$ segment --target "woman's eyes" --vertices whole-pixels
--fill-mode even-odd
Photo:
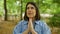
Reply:
[[[32,6],[31,9],[34,9]]]
[[[34,9],[34,7],[27,7],[27,9]]]
[[[29,7],[26,8],[29,9]]]

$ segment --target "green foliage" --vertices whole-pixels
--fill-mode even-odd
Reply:
[[[53,3],[57,3],[60,4],[60,0],[53,0]]]
[[[4,9],[3,0],[0,0],[0,16],[4,15],[3,14]]]
[[[60,27],[60,11],[56,13],[55,13],[53,17],[51,18],[50,19],[50,23],[48,23],[50,26],[55,27]]]

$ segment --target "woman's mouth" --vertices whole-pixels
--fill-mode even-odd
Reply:
[[[34,14],[32,13],[27,13],[30,14]]]

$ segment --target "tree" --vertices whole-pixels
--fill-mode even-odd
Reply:
[[[6,0],[4,0],[4,6],[5,14],[5,18],[4,18],[6,22],[7,20],[7,9],[6,4]]]

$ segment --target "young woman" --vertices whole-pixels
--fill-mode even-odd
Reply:
[[[14,29],[13,34],[51,34],[51,32],[49,28],[46,23],[40,20],[40,16],[39,11],[35,3],[33,2],[28,2],[26,6],[25,13],[24,20],[20,21],[19,24],[18,23]]]

